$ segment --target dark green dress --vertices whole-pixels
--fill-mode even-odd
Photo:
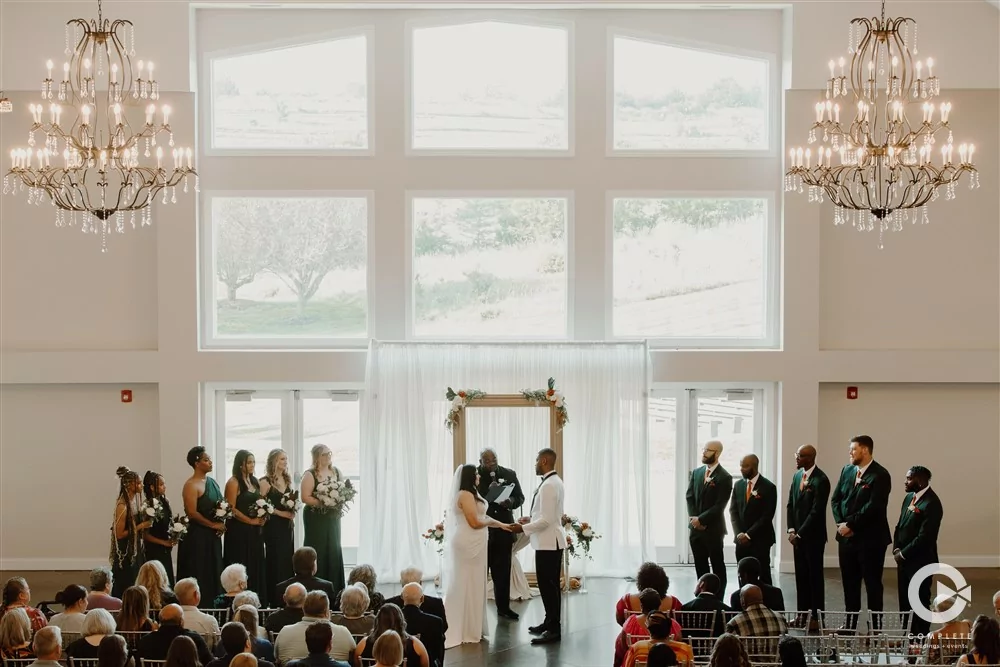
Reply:
[[[226,566],[237,563],[245,565],[248,577],[247,590],[257,592],[260,598],[266,597],[267,585],[264,569],[264,544],[261,526],[250,525],[234,517],[228,520],[225,541],[224,563]],[[235,508],[245,515],[250,517],[250,508],[260,498],[259,489],[251,488],[237,495]]]
[[[303,510],[304,534],[304,545],[314,548],[317,553],[317,577],[331,581],[336,592],[345,588],[344,562],[341,545],[341,518],[334,512],[322,513],[307,505]],[[342,479],[340,471],[335,469],[336,480]],[[314,477],[314,481],[318,482],[311,470],[305,473]]]
[[[285,606],[283,600],[270,600],[273,594],[272,587],[294,576],[292,560],[294,549],[294,521],[273,514],[263,528],[263,534],[266,554],[265,567],[265,577],[269,585],[267,589],[257,589],[263,604],[272,607],[280,607]],[[281,493],[272,484],[266,497],[278,510],[287,511],[281,504]]]
[[[177,575],[179,579],[193,577],[197,579],[203,600],[214,599],[221,591],[220,576],[223,568],[222,559],[222,539],[215,531],[191,520],[187,536],[179,545]],[[208,521],[215,522],[214,514],[215,506],[224,497],[217,483],[213,478],[207,477],[205,491],[197,500],[196,510]]]
[[[115,548],[110,557],[113,581],[111,595],[120,599],[126,589],[134,585],[140,568],[144,562],[143,541],[141,537],[134,539],[131,534],[115,541]],[[141,518],[133,502],[133,508],[136,523],[141,523]],[[116,506],[115,522],[112,526],[112,540],[114,540],[114,531],[117,520],[117,504]]]
[[[172,548],[144,541],[145,557],[146,562],[156,560],[164,566],[169,580],[169,585],[172,590],[175,583],[175,579],[172,558]],[[172,519],[172,511],[168,500],[164,495],[158,498],[163,503],[164,513],[161,518],[153,522],[152,527],[145,532],[162,540],[169,540],[169,529]]]

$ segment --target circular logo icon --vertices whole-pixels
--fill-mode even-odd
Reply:
[[[949,565],[941,563],[933,563],[920,568],[914,575],[909,584],[907,593],[911,608],[918,617],[930,623],[947,623],[959,617],[971,601],[972,590],[961,573],[955,568]],[[944,596],[955,599],[953,605],[948,609],[939,613],[926,608],[920,600],[919,590],[924,581],[935,575],[939,575],[950,580],[951,586],[941,582],[937,582],[937,597]]]

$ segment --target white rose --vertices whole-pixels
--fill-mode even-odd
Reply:
[[[176,532],[181,532],[184,530],[184,526],[182,523],[178,522],[173,524],[173,530]]]
[[[151,507],[147,507],[145,511],[145,513],[149,516],[155,516],[156,511],[155,510],[155,509]]]
[[[266,505],[266,501],[263,499],[258,499],[256,502],[257,505],[261,507],[263,507]]]
[[[587,529],[583,530],[582,533],[583,537],[589,538],[593,536],[593,533],[592,529]]]
[[[554,403],[555,407],[559,408],[563,407],[563,400],[560,396]]]
[[[452,407],[456,409],[458,409],[462,408],[463,404],[463,400],[461,397],[457,396],[452,400]]]
[[[225,511],[224,510],[220,508],[221,509],[217,509],[215,514],[216,514],[217,517],[222,517],[225,515]]]
[[[434,536],[437,538],[442,538],[443,536],[443,531],[439,530],[435,530],[434,532]]]

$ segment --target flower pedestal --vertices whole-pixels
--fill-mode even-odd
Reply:
[[[587,572],[587,563],[589,559],[585,556],[582,560],[582,569],[581,574],[579,580],[580,580],[579,591],[581,594],[585,594],[588,592],[586,584],[587,578],[586,576]]]

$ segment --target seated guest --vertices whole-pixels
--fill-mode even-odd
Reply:
[[[160,609],[169,604],[176,604],[178,601],[174,593],[170,588],[168,575],[162,563],[157,560],[149,560],[140,567],[135,583],[146,588],[150,603],[150,608],[154,610]]]
[[[184,636],[189,638],[195,643],[200,661],[205,665],[212,660],[212,655],[203,637],[195,632],[185,628],[185,611],[177,604],[169,604],[161,610],[159,618],[159,628],[155,631],[141,637],[137,643],[135,652],[137,656],[147,660],[165,660],[171,644],[174,639],[179,636]]]
[[[442,620],[434,615],[421,611],[421,605],[424,596],[421,585],[417,583],[409,583],[403,587],[401,596],[404,603],[402,610],[407,630],[420,638],[428,653],[431,666],[443,664],[445,635]]]
[[[312,623],[330,620],[329,599],[324,591],[313,591],[307,594],[303,606],[304,614],[302,620],[294,624],[282,628],[274,642],[274,651],[279,662],[283,664],[293,660],[305,658],[310,654],[305,639],[305,631]],[[356,647],[355,640],[344,626],[335,625],[332,630],[333,634],[330,656],[337,660],[350,662]]]
[[[650,635],[647,625],[647,620],[650,614],[659,610],[662,598],[657,590],[650,588],[642,591],[639,596],[641,607],[641,614],[628,616],[615,642],[614,667],[620,667],[623,663],[630,641],[629,636],[636,637],[646,637]],[[681,628],[676,622],[671,621],[671,633],[674,639],[679,639],[681,635]]]
[[[693,652],[690,645],[670,636],[676,624],[661,611],[653,611],[647,616],[646,623],[650,638],[636,641],[627,651],[623,663],[625,667],[633,667],[638,664],[642,664],[644,655],[648,665],[653,652],[658,646],[662,646],[674,656],[671,664],[692,663],[694,659]]]
[[[784,617],[769,609],[764,603],[761,589],[755,585],[744,585],[740,591],[740,598],[742,611],[727,624],[726,632],[745,637],[777,637],[787,633],[787,625]]]
[[[375,645],[380,637],[387,631],[394,631],[401,639],[403,646],[403,654],[407,662],[407,667],[429,667],[430,659],[426,648],[421,640],[409,634],[406,629],[406,622],[401,610],[397,605],[387,603],[383,605],[376,616],[376,622],[372,632],[358,643],[356,653],[359,658],[375,658],[373,653]]]
[[[286,605],[280,610],[269,615],[265,623],[265,629],[270,633],[277,633],[286,626],[301,621],[303,617],[303,605],[307,592],[304,586],[298,583],[294,583],[286,587],[282,597]]]
[[[77,634],[81,632],[87,610],[87,591],[83,586],[72,584],[56,594],[55,601],[63,606],[63,612],[57,614],[49,620],[49,624],[57,626],[65,632]]]
[[[315,576],[317,569],[317,553],[312,547],[302,547],[294,551],[292,562],[295,576],[276,585],[274,599],[280,599],[288,586],[294,583],[299,583],[303,585],[307,592],[318,591],[324,591],[330,600],[334,599],[336,594],[332,582]]]
[[[202,667],[207,663],[202,663],[199,658],[198,650],[193,640],[189,637],[181,635],[176,638],[172,641],[168,650],[164,667]]]
[[[728,633],[724,633],[717,639],[713,648],[708,667],[753,667],[745,648],[738,636]]]
[[[147,631],[155,630],[156,625],[149,616],[149,602],[146,590],[143,586],[131,586],[125,590],[122,596],[122,607],[117,618],[117,631]]]
[[[778,643],[778,654],[781,667],[806,667],[807,662],[804,649],[799,639],[791,636],[783,636]]]
[[[194,577],[178,580],[175,586],[174,593],[184,613],[184,627],[201,635],[209,635],[214,638],[219,632],[219,625],[217,619],[213,616],[200,611],[198,607],[201,602],[200,586]]]
[[[111,611],[118,611],[121,607],[121,600],[110,595],[112,589],[113,581],[112,573],[109,567],[103,566],[92,569],[90,573],[90,591],[87,598],[88,609],[105,609]]]
[[[32,643],[32,649],[37,659],[30,665],[34,667],[61,667],[58,662],[62,653],[62,640],[61,629],[57,626],[49,626],[35,632]]]
[[[259,660],[251,653],[242,653],[235,656],[230,663],[230,667],[260,667],[264,662]]]
[[[220,609],[233,608],[233,599],[240,593],[248,589],[248,576],[246,568],[243,564],[238,563],[234,563],[225,567],[220,575],[220,582],[224,591],[213,600],[213,608]]]
[[[669,614],[672,610],[681,609],[681,602],[674,597],[667,594],[667,590],[669,586],[669,579],[663,568],[654,562],[646,562],[641,565],[636,576],[636,585],[638,593],[626,593],[618,602],[616,606],[616,620],[620,626],[626,621],[627,611],[639,612],[641,608],[638,594],[647,589],[653,589],[660,593],[661,599],[659,610]]]
[[[274,667],[273,663],[257,659],[252,652],[251,637],[246,628],[239,622],[229,622],[222,626],[220,642],[224,649],[224,655],[209,662],[205,667],[234,667],[240,663],[235,658],[244,654],[249,655],[259,667]]]
[[[26,580],[21,577],[12,577],[6,582],[2,594],[2,605],[0,605],[0,619],[11,609],[21,608],[26,612],[31,623],[32,632],[36,632],[48,624],[47,619],[43,613],[36,608],[30,606],[31,591]]]
[[[763,597],[764,605],[769,609],[776,611],[784,611],[785,609],[782,591],[777,587],[761,582],[761,567],[759,561],[753,556],[740,559],[737,568],[739,586],[754,585],[760,589]],[[733,611],[741,611],[740,590],[732,592],[730,600],[730,606]]]
[[[259,636],[258,610],[250,605],[242,605],[234,613],[232,620],[243,625],[251,637],[251,651],[258,659],[270,662],[275,662],[274,648],[270,640]],[[222,645],[216,645],[215,656],[220,658],[225,654]]]
[[[98,651],[98,667],[124,667],[129,659],[128,647],[125,639],[120,635],[114,634],[107,636],[101,640]]]
[[[723,634],[725,630],[725,617],[724,612],[728,611],[728,607],[720,599],[720,593],[721,581],[715,573],[707,573],[699,578],[695,590],[695,598],[681,606],[680,611],[688,611],[705,612],[716,611],[712,635],[717,637]],[[688,628],[682,628],[682,635],[686,638],[692,635]]]
[[[448,625],[443,600],[439,597],[424,593],[423,603],[420,606],[421,611],[436,616],[442,620],[443,628],[447,633]],[[400,585],[405,586],[410,583],[422,584],[423,580],[423,574],[421,570],[414,567],[410,567],[401,571],[400,580]],[[387,603],[392,603],[398,606],[403,607],[402,595],[397,595],[386,600]]]
[[[992,600],[995,614],[994,614],[997,619],[1000,620],[1000,591],[997,591],[993,596]]]
[[[240,592],[232,598],[232,610],[235,611],[238,607],[246,605],[252,606],[256,609],[260,609],[262,605],[258,595],[252,591],[244,591]]]
[[[399,634],[392,630],[387,630],[375,640],[372,652],[372,656],[375,662],[374,667],[395,667],[402,664],[404,657],[404,644]]]
[[[650,649],[647,658],[646,663],[647,667],[673,667],[679,664],[675,652],[668,646],[664,644],[657,644]]]
[[[959,658],[955,667],[963,667],[967,665],[991,665],[1000,664],[1000,625],[996,619],[982,615],[978,615],[973,624],[971,638],[971,643],[972,650]]]
[[[0,619],[0,658],[7,659],[23,659],[35,657],[31,648],[32,633],[30,620],[26,612],[22,609],[13,609]]]
[[[104,637],[115,634],[116,630],[116,623],[110,612],[105,609],[99,608],[90,610],[85,616],[85,620],[81,630],[81,637],[70,643],[66,650],[67,657],[78,659],[97,659],[99,646]]]
[[[340,596],[341,613],[330,618],[334,624],[346,627],[352,635],[365,635],[369,633],[374,625],[374,615],[366,613],[369,603],[369,596],[366,588],[362,585],[353,584],[347,586]]]
[[[972,627],[971,622],[965,619],[955,619],[945,623],[939,628],[929,633],[925,641],[925,647],[928,659],[933,664],[952,664],[964,654],[968,644],[968,638],[971,633]],[[955,597],[941,594],[932,601],[931,608],[933,612],[943,614],[953,607]]]
[[[347,585],[349,586],[360,583],[364,585],[367,591],[369,598],[369,604],[366,611],[373,614],[377,612],[385,602],[384,596],[376,590],[377,582],[377,577],[374,569],[371,565],[363,564],[353,568],[349,574]],[[340,609],[340,601],[338,596],[337,601],[333,608]]]
[[[304,658],[291,661],[284,667],[351,667],[348,662],[335,660],[329,655],[332,649],[333,631],[332,624],[325,621],[319,621],[309,625],[305,631],[305,640],[309,654]]]

